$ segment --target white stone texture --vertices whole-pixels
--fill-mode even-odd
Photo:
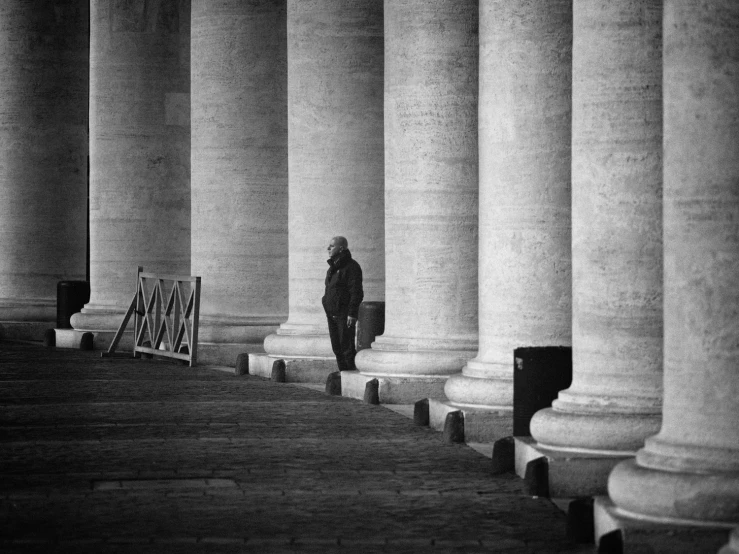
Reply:
[[[361,350],[356,359],[358,369],[366,375],[446,379],[448,375],[459,371],[474,354],[477,344],[477,218],[478,200],[477,109],[478,15],[476,0],[400,0],[385,2],[385,155],[386,313],[385,332],[369,349]],[[399,402],[411,402],[419,398],[406,398]]]
[[[467,363],[461,374],[452,376],[445,385],[446,396],[454,404],[513,409],[513,349],[525,346],[569,346],[571,342],[571,256],[570,181],[572,0],[529,0],[522,2],[497,0],[480,3],[480,65],[479,146],[480,179],[479,216],[479,350],[476,358]]]
[[[631,0],[619,2],[575,0],[573,7],[572,229],[573,381],[570,388],[560,393],[552,408],[538,412],[531,421],[531,433],[542,446],[554,448],[579,448],[592,451],[635,452],[647,437],[659,429],[661,402],[662,360],[662,269],[661,212],[662,169],[661,52],[661,2],[657,0]]]
[[[59,280],[84,280],[86,271],[87,187],[88,58],[89,52],[87,26],[89,12],[87,1],[75,0],[60,4],[5,0],[0,5],[0,318],[4,323],[7,337],[41,340],[44,328],[56,320],[56,287]]]
[[[383,144],[383,8],[381,0],[287,0],[288,63],[289,279],[289,318],[276,332],[265,339],[264,348],[271,356],[314,357],[317,364],[335,365],[321,300],[326,272],[327,247],[331,238],[340,234],[348,239],[350,250],[363,269],[365,301],[384,301]]]
[[[190,0],[163,0],[159,2],[120,2],[113,0],[93,0],[91,4],[90,103],[90,264],[91,298],[81,313],[72,316],[72,325],[78,330],[115,331],[135,291],[137,266],[143,266],[145,271],[164,274],[188,275],[190,271],[190,129],[188,111],[190,84]]]
[[[609,495],[620,509],[640,517],[729,524],[739,522],[739,289],[737,283],[739,264],[739,4],[729,0],[713,2],[710,6],[684,0],[665,1],[664,129],[664,300],[665,320],[664,343],[664,403],[662,428],[657,436],[649,438],[632,463],[619,465],[609,479]]]
[[[263,0],[255,2],[193,0],[192,5],[191,57],[192,61],[192,150],[191,154],[192,204],[192,274],[202,277],[199,360],[206,364],[211,357],[222,363],[236,363],[229,355],[237,344],[242,352],[260,350],[265,337],[287,318],[288,257],[287,122],[287,52],[285,0]]]

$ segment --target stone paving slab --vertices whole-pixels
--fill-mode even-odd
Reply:
[[[98,353],[52,350],[0,342],[0,552],[204,552],[308,552],[312,553],[413,552],[589,552],[593,550],[566,542],[564,515],[549,500],[525,496],[521,480],[511,474],[491,476],[490,461],[465,445],[442,443],[439,434],[388,409],[292,385],[156,360],[101,359]]]

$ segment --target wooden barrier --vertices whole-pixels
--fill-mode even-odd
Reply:
[[[169,276],[143,272],[143,268],[138,266],[137,286],[135,295],[117,332],[107,352],[102,355],[109,356],[114,353],[133,314],[134,317],[134,357],[139,358],[143,353],[189,361],[190,366],[196,366],[201,277],[187,276]]]

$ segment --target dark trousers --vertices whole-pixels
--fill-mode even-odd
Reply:
[[[327,316],[329,333],[331,341],[332,349],[336,357],[339,371],[356,370],[354,360],[356,355],[355,342],[355,336],[356,326],[347,327],[347,315],[341,316]]]

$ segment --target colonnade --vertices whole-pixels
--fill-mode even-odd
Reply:
[[[620,514],[640,519],[728,526],[739,519],[739,294],[735,286],[739,265],[739,7],[731,0],[699,4],[688,0],[487,0],[312,0],[120,2],[93,0],[90,4],[90,303],[72,319],[76,329],[96,331],[99,346],[116,328],[132,293],[136,265],[159,272],[200,274],[203,278],[202,340],[214,363],[232,363],[236,352],[263,353],[253,361],[287,360],[293,380],[320,380],[335,368],[320,301],[328,239],[343,234],[365,274],[365,299],[387,301],[385,334],[357,356],[358,372],[342,376],[348,383],[379,379],[382,401],[408,403],[427,396],[449,405],[501,412],[512,410],[512,350],[522,346],[573,346],[573,384],[531,421],[532,435],[542,449],[623,459],[610,476],[609,493]],[[83,275],[85,111],[81,83],[86,78],[83,1],[41,19],[17,0],[1,7],[2,61],[0,182],[2,243],[0,305],[2,321],[41,321],[49,315],[55,280]],[[24,36],[51,32],[63,46],[39,50]],[[47,61],[59,59],[67,74],[49,73]]]

